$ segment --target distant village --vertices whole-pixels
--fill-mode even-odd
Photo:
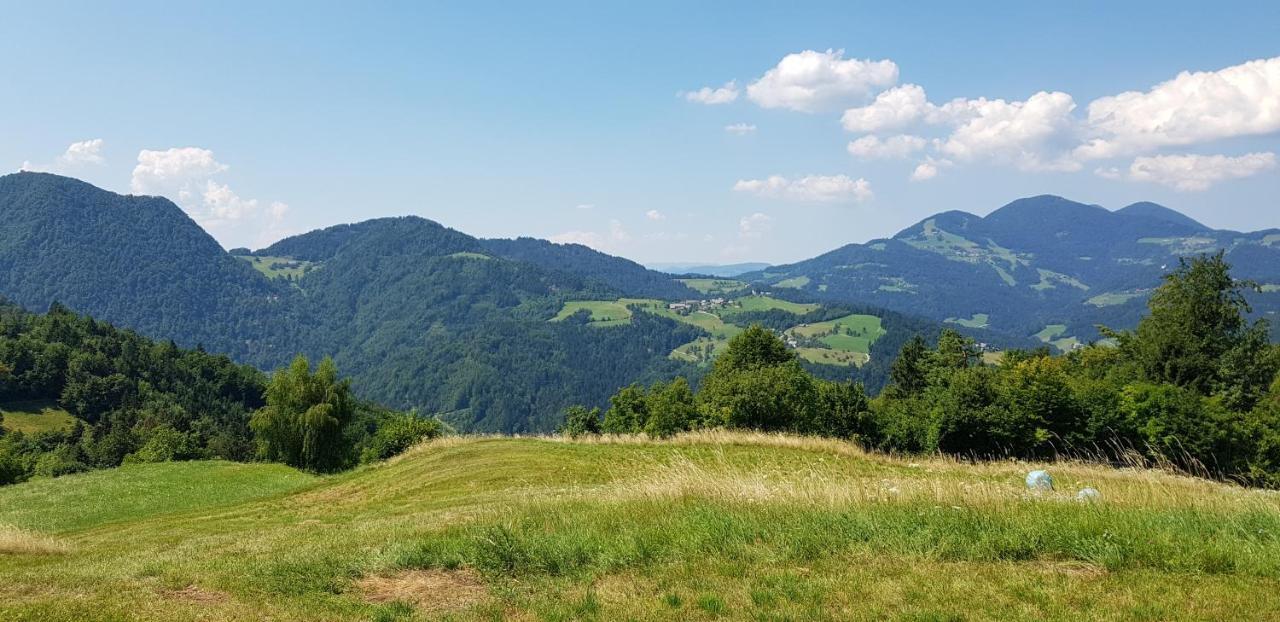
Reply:
[[[692,299],[669,303],[667,309],[681,315],[686,315],[695,311],[710,312],[727,308],[741,308],[742,304],[737,300],[732,300],[721,297],[713,297],[713,298],[697,300]],[[750,296],[770,296],[770,292],[751,290]]]

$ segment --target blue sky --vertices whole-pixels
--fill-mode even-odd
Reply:
[[[1137,200],[1156,200],[1219,228],[1278,228],[1280,121],[1280,3],[1036,3],[916,6],[848,3],[728,3],[382,4],[372,9],[349,4],[223,3],[18,3],[7,7],[1,29],[0,168],[59,171],[119,192],[162,194],[177,201],[225,245],[259,247],[291,233],[378,216],[418,214],[480,237],[533,236],[586,243],[640,261],[791,261],[895,232],[934,212],[955,208],[982,214],[1020,196],[1049,193],[1115,208]]]

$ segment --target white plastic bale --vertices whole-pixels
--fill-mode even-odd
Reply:
[[[1036,470],[1030,472],[1026,477],[1026,484],[1029,489],[1036,491],[1053,491],[1053,482],[1052,478],[1046,470]]]

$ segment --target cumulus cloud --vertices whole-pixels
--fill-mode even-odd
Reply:
[[[1114,167],[1097,169],[1095,173],[1105,178],[1157,183],[1182,191],[1203,191],[1219,181],[1248,177],[1276,167],[1276,155],[1270,151],[1239,156],[1186,154],[1137,157],[1126,171]]]
[[[822,52],[808,50],[787,55],[775,66],[747,87],[747,95],[754,102],[764,108],[781,108],[804,112],[816,112],[834,105],[864,98],[879,89],[896,83],[899,74],[897,64],[889,60],[874,61],[844,58],[844,50],[829,50]]]
[[[682,97],[688,101],[708,105],[715,105],[731,103],[738,98],[739,92],[735,81],[730,81],[720,88],[704,87],[698,90],[686,92],[684,91],[677,93],[677,96]]]
[[[92,139],[73,143],[50,165],[39,165],[25,160],[20,169],[24,171],[64,173],[73,172],[87,165],[105,165],[105,159],[101,152],[105,144],[104,139]]]
[[[257,199],[241,197],[227,184],[213,178],[228,170],[228,166],[218,161],[211,150],[194,147],[184,147],[165,150],[140,150],[129,187],[134,194],[164,196],[172,200],[221,242],[229,246],[263,245],[290,233],[284,222],[290,206],[280,201],[262,202]]]
[[[749,193],[761,197],[806,202],[822,202],[829,203],[853,201],[860,202],[871,198],[873,194],[868,181],[861,178],[855,180],[845,175],[826,176],[812,175],[794,179],[788,179],[782,176],[775,175],[764,179],[738,180],[733,187],[733,191]]]
[[[939,153],[960,161],[989,160],[1012,165],[1024,170],[1049,170],[1070,171],[1079,170],[1080,164],[1069,156],[1062,141],[1069,140],[1075,123],[1071,114],[1076,106],[1072,97],[1066,93],[1040,91],[1024,101],[989,100],[985,98],[953,101],[942,107],[943,113],[954,119],[963,119],[949,136],[934,143]]]
[[[549,241],[562,244],[580,244],[602,252],[615,252],[632,239],[630,234],[618,219],[609,220],[607,231],[602,233],[593,231],[581,230],[573,230],[560,233],[549,236]]]
[[[748,216],[742,217],[739,221],[739,237],[746,239],[760,239],[772,226],[773,218],[763,213],[757,212]]]
[[[1114,157],[1170,146],[1188,145],[1237,136],[1265,134],[1280,131],[1280,57],[1252,61],[1215,71],[1185,72],[1144,92],[1132,91],[1096,99],[1088,105],[1087,126],[1091,138],[1076,150],[1077,158],[1090,159]]]
[[[927,101],[927,97],[923,88],[913,84],[905,84],[880,92],[871,104],[846,110],[842,116],[841,121],[844,128],[852,132],[876,132],[903,127],[926,118],[937,109]]]
[[[925,148],[928,141],[921,137],[912,135],[898,135],[882,139],[874,135],[869,135],[850,142],[847,147],[848,152],[856,157],[864,159],[898,159],[905,158]]]
[[[655,209],[651,209],[645,213],[646,218],[652,221],[660,221],[665,219],[665,215],[660,211]]]
[[[916,166],[911,175],[910,180],[915,182],[931,180],[938,175],[938,169],[935,163],[929,162],[922,162]]]
[[[727,125],[723,128],[726,132],[737,135],[745,135],[754,133],[757,128],[754,124],[740,123]]]

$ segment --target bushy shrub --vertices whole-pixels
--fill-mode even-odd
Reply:
[[[601,430],[600,412],[599,408],[588,409],[582,406],[574,405],[565,410],[565,421],[561,429],[562,434],[574,438],[589,435],[599,434]]]
[[[389,415],[380,424],[377,430],[368,441],[361,452],[361,463],[368,463],[387,459],[403,452],[419,442],[441,436],[443,432],[443,426],[438,419],[424,418],[408,414]]]

